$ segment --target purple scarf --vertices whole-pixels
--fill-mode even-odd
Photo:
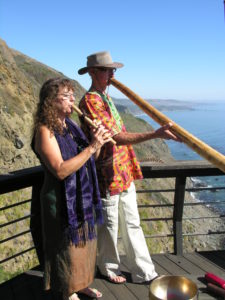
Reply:
[[[83,244],[88,240],[93,240],[96,236],[94,227],[96,218],[96,223],[101,224],[103,223],[101,199],[98,184],[94,159],[92,156],[81,168],[64,179],[65,198],[66,202],[68,219],[68,225],[65,229],[66,235],[72,243],[76,245]],[[65,129],[63,135],[55,133],[55,136],[62,154],[63,160],[67,160],[75,156],[89,145],[88,144],[86,137],[78,126],[68,118],[66,118],[66,124],[68,129]],[[94,216],[94,209],[95,211],[95,219]]]

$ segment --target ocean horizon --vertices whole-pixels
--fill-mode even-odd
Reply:
[[[209,101],[204,102],[191,102],[192,110],[164,110],[161,112],[174,122],[222,154],[225,155],[225,102]],[[173,157],[177,160],[201,160],[204,159],[185,144],[172,141],[167,141],[165,140]],[[198,201],[203,201],[207,202],[216,201],[220,202],[210,206],[219,213],[225,213],[225,205],[221,202],[225,200],[225,190],[216,190],[215,192],[205,191],[192,193],[192,196]],[[194,185],[206,187],[218,187],[225,186],[225,176],[207,176],[205,177],[199,177],[191,178]],[[138,115],[137,117],[141,118],[148,122],[155,129],[161,126],[158,124],[147,115],[143,113]]]

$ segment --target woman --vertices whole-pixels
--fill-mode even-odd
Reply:
[[[45,179],[40,193],[44,259],[44,282],[46,290],[51,289],[54,293],[67,300],[79,299],[76,292],[82,293],[92,298],[99,298],[103,295],[97,290],[88,287],[94,279],[94,275],[96,256],[96,245],[95,222],[101,224],[102,220],[101,202],[93,156],[98,155],[102,145],[109,141],[109,133],[99,123],[97,130],[92,129],[92,139],[89,145],[81,129],[68,118],[73,111],[74,95],[74,88],[70,80],[63,78],[54,78],[45,82],[40,91],[40,100],[36,115],[32,145],[34,151],[40,160],[45,170]]]

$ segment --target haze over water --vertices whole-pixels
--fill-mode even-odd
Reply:
[[[213,102],[196,103],[193,107],[195,110],[163,111],[166,116],[192,134],[216,150],[225,155],[225,102]],[[202,160],[202,158],[190,148],[183,143],[178,143],[171,141],[165,141],[169,147],[172,154],[176,160]],[[195,193],[193,194],[196,199],[207,201],[225,201],[225,190],[218,190],[214,193],[207,191]],[[194,179],[196,183],[206,186],[225,186],[225,176],[214,176],[212,177],[199,177]],[[159,128],[159,125],[146,115],[140,116],[155,128]],[[225,213],[225,204],[221,203],[214,206],[219,212]]]

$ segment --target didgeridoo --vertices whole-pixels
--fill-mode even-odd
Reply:
[[[119,90],[137,105],[148,115],[155,121],[161,125],[167,124],[172,121],[173,125],[169,130],[178,136],[179,136],[182,141],[201,156],[207,160],[225,173],[225,156],[197,138],[181,127],[175,123],[170,119],[156,109],[146,101],[132,91],[127,87],[114,78],[113,77],[110,81],[112,85],[116,87]]]
[[[96,129],[98,128],[92,120],[83,114],[83,113],[74,103],[73,105],[73,109],[77,112],[78,116],[83,117],[86,122],[94,128]],[[115,145],[116,145],[116,141],[114,140],[112,139],[114,138],[110,138],[110,142],[111,142]]]

